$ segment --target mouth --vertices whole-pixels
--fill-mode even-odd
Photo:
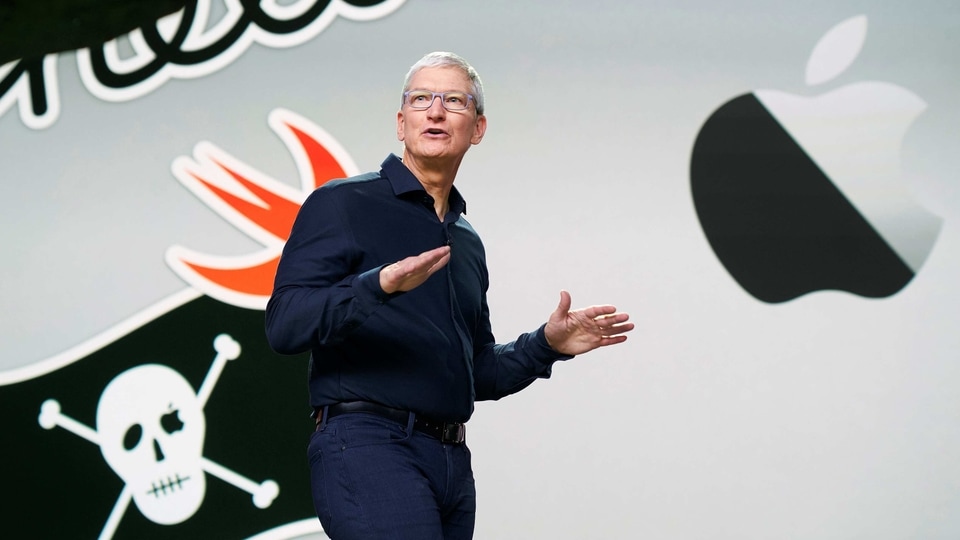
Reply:
[[[446,132],[444,130],[437,128],[429,128],[425,130],[424,129],[424,134],[429,135],[446,135]]]

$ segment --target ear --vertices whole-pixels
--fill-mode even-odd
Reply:
[[[404,141],[404,118],[402,110],[397,112],[397,137],[400,142]]]
[[[485,133],[487,124],[485,115],[479,115],[476,121],[474,133],[471,139],[471,144],[475,145],[480,143]]]

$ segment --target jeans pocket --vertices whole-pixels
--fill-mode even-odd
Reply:
[[[325,447],[329,444],[328,440],[334,434],[328,431],[319,431],[319,430],[310,434],[307,450],[307,456],[308,464],[311,468],[320,460]]]
[[[331,501],[328,491],[328,484],[331,472],[331,466],[335,468],[338,458],[339,442],[333,429],[326,431],[316,431],[310,435],[307,453],[308,464],[310,472],[311,493],[315,511],[324,530],[328,530],[332,523],[332,514]]]

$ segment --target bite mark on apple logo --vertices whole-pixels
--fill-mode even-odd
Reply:
[[[734,279],[752,296],[767,303],[781,303],[818,290],[839,290],[870,298],[888,297],[902,290],[919,271],[938,238],[943,220],[916,203],[900,176],[899,151],[908,128],[927,105],[910,91],[890,83],[870,81],[850,84],[814,97],[798,96],[775,90],[759,90],[733,98],[718,108],[702,126],[693,148],[690,173],[692,195],[700,223],[715,254]],[[843,72],[857,57],[866,38],[867,16],[860,15],[845,20],[826,33],[814,48],[805,72],[809,87],[827,82]]]

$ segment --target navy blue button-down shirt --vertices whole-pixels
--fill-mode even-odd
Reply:
[[[272,349],[288,355],[310,350],[309,387],[311,406],[318,407],[344,401],[366,400],[448,421],[466,421],[472,415],[474,400],[498,399],[523,389],[537,378],[549,378],[553,362],[570,357],[560,355],[547,344],[542,327],[507,344],[494,343],[486,298],[488,276],[483,245],[477,233],[463,217],[465,202],[455,187],[451,190],[448,212],[441,223],[437,218],[432,198],[397,156],[391,154],[381,165],[381,171],[330,182],[314,191],[302,205],[279,263],[274,290],[266,309],[266,332]],[[407,292],[387,294],[379,286],[379,271],[386,265],[446,244],[451,246],[451,261],[419,287]]]

